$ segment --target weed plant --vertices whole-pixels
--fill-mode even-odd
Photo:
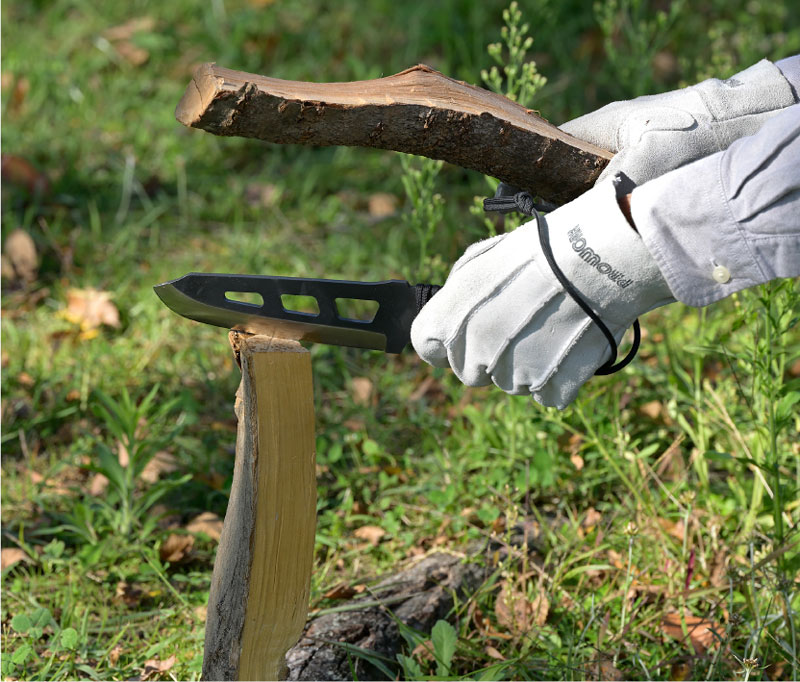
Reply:
[[[236,428],[231,406],[239,376],[223,331],[178,318],[157,301],[151,286],[193,270],[367,279],[441,280],[467,244],[516,224],[469,213],[475,198],[492,194],[496,181],[443,164],[362,149],[281,147],[183,129],[171,116],[195,65],[204,61],[283,78],[336,81],[380,77],[419,62],[509,94],[557,124],[617,99],[667,90],[711,76],[727,77],[765,56],[775,60],[800,51],[800,5],[762,0],[702,0],[661,4],[644,0],[531,0],[506,8],[504,0],[427,3],[234,0],[110,3],[58,0],[51,2],[7,2],[2,5],[4,170],[2,234],[21,228],[33,238],[40,262],[33,280],[2,280],[2,675],[14,679],[197,679],[200,673],[205,612],[216,543],[206,532],[176,553],[164,550],[201,513],[225,514]],[[317,424],[318,530],[311,608],[323,610],[342,605],[326,595],[334,585],[367,583],[409,558],[444,549],[488,564],[492,577],[427,635],[401,629],[408,647],[396,661],[378,661],[389,677],[463,679],[796,679],[798,670],[800,417],[800,292],[796,281],[784,281],[749,290],[702,311],[674,305],[647,315],[640,358],[620,374],[590,381],[573,407],[559,413],[492,389],[466,389],[448,372],[426,366],[410,351],[398,356],[317,345],[312,348]],[[91,329],[69,313],[76,289],[109,292],[120,323]],[[385,535],[367,546],[354,532],[364,525],[381,527]],[[473,555],[489,538],[508,547],[502,552]],[[371,199],[389,194],[391,210],[370,211]],[[534,550],[520,551],[520,528]]]

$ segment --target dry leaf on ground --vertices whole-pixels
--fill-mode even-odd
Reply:
[[[135,585],[130,584],[125,581],[118,581],[115,594],[116,598],[122,601],[127,606],[133,608],[138,607],[144,595],[143,591]]]
[[[90,495],[97,497],[101,496],[107,489],[109,482],[108,478],[104,475],[100,473],[95,473],[90,482],[89,487]]]
[[[8,279],[17,280],[27,283],[33,282],[36,278],[38,273],[38,256],[35,244],[29,234],[21,229],[16,229],[9,234],[5,241],[3,254],[5,259],[3,275]],[[10,271],[5,270],[10,267]]]
[[[353,377],[351,384],[352,399],[355,404],[364,406],[369,404],[373,391],[373,383],[368,377]]]
[[[194,537],[191,535],[181,535],[173,533],[168,536],[161,544],[159,548],[160,560],[171,563],[177,563],[186,560],[190,555],[194,542]]]
[[[594,507],[589,507],[586,512],[586,515],[581,525],[586,529],[587,532],[591,532],[601,521],[602,517],[601,513],[597,511]]]
[[[494,647],[488,644],[485,648],[485,653],[490,657],[494,659],[503,661],[507,659]]]
[[[190,521],[186,526],[186,530],[191,533],[203,533],[215,541],[219,541],[222,532],[223,522],[221,518],[212,512],[203,512]]]
[[[10,183],[26,190],[31,194],[46,194],[49,190],[49,181],[46,175],[40,172],[25,158],[17,155],[7,154],[2,154],[1,169],[2,181]]]
[[[670,667],[669,680],[676,682],[682,682],[691,679],[692,669],[692,665],[687,661],[675,661]]]
[[[177,661],[176,655],[173,655],[162,661],[156,658],[145,661],[141,678],[143,681],[150,679],[156,675],[167,672],[174,666]]]
[[[375,218],[383,218],[395,213],[397,205],[397,198],[393,195],[388,193],[378,192],[369,196],[368,205],[369,214]]]
[[[280,193],[276,185],[272,184],[256,183],[250,183],[245,187],[244,198],[249,205],[257,207],[269,207],[274,205],[280,196]]]
[[[151,54],[147,50],[133,42],[134,34],[151,32],[155,27],[155,21],[152,17],[146,16],[132,19],[120,25],[110,28],[104,32],[103,37],[111,43],[121,57],[134,66],[138,66],[146,62]]]
[[[549,601],[544,591],[540,588],[533,600],[529,600],[525,594],[509,581],[503,581],[495,605],[495,613],[499,625],[518,635],[530,631],[532,627],[541,627],[546,621],[549,611]]]
[[[365,540],[374,546],[378,545],[381,539],[386,533],[384,529],[380,527],[372,525],[367,525],[359,528],[354,531],[354,536],[360,539]]]
[[[67,306],[63,313],[63,317],[74,324],[79,325],[82,332],[86,333],[97,329],[102,325],[120,327],[119,312],[115,305],[111,300],[111,294],[92,288],[88,289],[70,289],[67,293]]]
[[[155,21],[153,17],[145,16],[131,19],[121,24],[106,30],[103,35],[108,41],[125,40],[130,39],[135,33],[142,32],[150,32],[155,26]]]
[[[724,633],[724,628],[720,625],[709,620],[685,612],[684,616],[688,634],[688,638],[698,655],[702,654]],[[674,612],[665,615],[662,621],[661,628],[663,633],[670,637],[681,640],[686,638],[682,627],[680,613]]]
[[[602,658],[597,664],[593,677],[599,680],[605,680],[613,682],[618,682],[625,679],[621,671],[613,665],[612,659]]]
[[[0,560],[3,571],[21,561],[29,561],[29,557],[22,549],[16,548],[3,548],[0,551]]]
[[[162,474],[171,473],[177,469],[177,460],[172,454],[166,451],[158,451],[145,466],[140,475],[141,479],[147,483],[156,483]]]
[[[643,404],[639,408],[639,413],[650,418],[650,419],[657,420],[662,414],[664,407],[662,403],[656,399]]]
[[[122,647],[120,644],[116,644],[108,653],[108,659],[111,664],[115,666],[119,660],[120,656],[122,652]]]

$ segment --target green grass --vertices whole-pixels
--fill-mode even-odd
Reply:
[[[476,84],[493,62],[485,47],[500,35],[504,2],[277,2],[97,3],[57,0],[3,3],[3,152],[25,158],[49,178],[51,192],[35,197],[14,183],[3,185],[3,238],[19,226],[34,238],[41,260],[37,279],[22,290],[3,280],[2,362],[3,548],[22,548],[29,558],[3,572],[3,675],[23,679],[125,679],[142,674],[147,660],[177,658],[167,675],[193,680],[200,675],[204,614],[216,544],[200,536],[184,561],[168,564],[157,551],[162,542],[202,511],[225,514],[236,428],[231,407],[238,378],[224,331],[182,320],[160,305],[151,286],[192,270],[371,279],[443,280],[452,261],[487,228],[469,209],[491,186],[475,173],[368,150],[280,147],[186,130],[171,116],[195,65],[204,61],[279,77],[314,80],[349,80],[391,74],[420,61]],[[316,399],[319,513],[312,607],[336,606],[322,596],[338,582],[366,582],[421,550],[463,550],[494,532],[504,538],[520,517],[534,518],[538,529],[535,553],[500,558],[495,576],[452,615],[459,641],[445,664],[419,656],[401,661],[406,675],[481,676],[529,679],[732,677],[798,679],[800,618],[798,394],[800,289],[794,281],[749,290],[702,312],[677,305],[647,315],[640,358],[620,375],[590,381],[573,407],[560,413],[491,389],[464,389],[450,373],[425,366],[410,350],[399,356],[320,346],[312,347]],[[611,101],[732,73],[765,55],[777,59],[800,50],[800,13],[788,3],[705,0],[660,18],[650,2],[609,0],[595,11],[588,3],[533,0],[521,5],[534,42],[528,51],[547,80],[529,104],[557,123]],[[70,288],[111,291],[121,322],[92,337],[62,315]],[[129,62],[104,32],[131,19],[152,17],[128,42],[149,56],[140,66]],[[549,606],[541,624],[522,627],[502,617],[501,595]],[[156,485],[142,482],[136,470],[165,450],[177,467]],[[398,198],[398,213],[378,220],[368,213],[368,198],[384,191]],[[697,654],[690,643],[692,616],[714,625],[708,649]],[[377,546],[365,548],[353,531],[374,524],[387,531]],[[111,475],[106,494],[92,495],[93,467]],[[353,379],[366,378],[373,387],[368,405],[356,400]],[[667,636],[663,622],[669,613],[685,614],[674,627],[685,636]],[[449,652],[449,633],[441,626],[433,644]],[[122,442],[133,464],[116,464]]]

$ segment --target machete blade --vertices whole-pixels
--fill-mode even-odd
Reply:
[[[411,324],[418,311],[417,288],[402,280],[367,282],[268,276],[190,273],[180,278],[157,285],[153,288],[163,302],[176,313],[196,321],[245,332],[272,335],[282,338],[380,350],[398,354],[409,341]],[[335,299],[356,299],[378,302],[378,309],[372,320],[356,320],[340,315]],[[306,313],[286,309],[281,298],[285,294],[313,297],[317,302],[319,313]],[[256,304],[236,300],[235,295],[241,293],[259,294],[264,302]]]

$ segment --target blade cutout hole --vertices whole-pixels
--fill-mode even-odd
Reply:
[[[303,295],[281,294],[281,301],[284,308],[287,312],[294,312],[313,315],[319,315],[319,306],[317,300],[313,296]]]
[[[255,307],[259,307],[263,306],[264,300],[261,294],[254,292],[243,292],[227,291],[225,294],[226,299],[235,302],[253,306]]]
[[[336,298],[335,302],[338,316],[342,319],[364,322],[370,322],[374,319],[380,305],[378,301],[365,299]]]

